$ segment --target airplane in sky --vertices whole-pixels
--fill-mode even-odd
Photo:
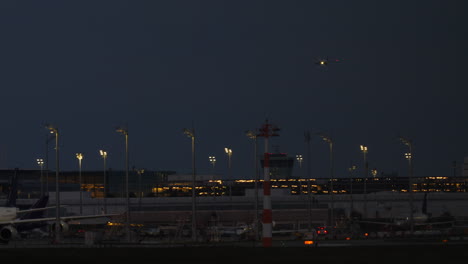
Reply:
[[[49,209],[56,208],[55,206],[50,207],[46,207],[49,199],[48,195],[45,195],[39,198],[36,202],[30,209],[22,210],[16,207],[17,189],[17,180],[15,176],[13,178],[8,196],[4,207],[0,207],[0,242],[7,243],[11,240],[19,237],[21,232],[29,231],[50,224],[55,225],[56,217],[44,217],[44,212]],[[60,216],[61,223],[60,223],[62,232],[66,232],[69,228],[68,221],[72,220],[94,218],[109,217],[118,215],[120,214],[102,214],[98,215],[70,216]]]
[[[316,58],[314,59],[314,63],[322,67],[324,66],[328,66],[331,63],[337,63],[341,61],[340,59],[330,59],[327,57],[325,58]]]

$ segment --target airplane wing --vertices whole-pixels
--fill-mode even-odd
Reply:
[[[375,224],[388,225],[402,225],[394,222],[386,222],[370,221],[358,221],[356,222],[363,223]]]
[[[55,209],[56,207],[57,206],[53,206],[49,207],[45,207],[39,208],[30,209],[18,211],[17,210],[17,214],[26,213],[40,211],[42,211],[50,209]],[[64,207],[66,206],[62,206],[60,207]]]
[[[396,226],[409,225],[409,223],[408,221],[402,222],[387,222],[369,221],[357,221],[360,223],[378,224],[385,225],[391,225]],[[454,223],[454,221],[445,221],[443,222],[414,222],[413,224],[416,226],[423,226],[436,225],[440,225]]]
[[[275,234],[288,234],[301,232],[298,230],[272,230],[272,233]]]
[[[109,217],[116,216],[120,216],[123,214],[101,214],[97,215],[93,215],[77,216],[69,216],[61,217],[59,218],[65,221],[71,220],[86,219],[94,218]],[[54,217],[53,219],[55,219]]]
[[[429,222],[419,223],[415,223],[415,225],[423,225],[427,226],[438,225],[453,224],[456,222],[454,221],[442,221],[440,222]]]
[[[122,214],[102,214],[98,215],[82,215],[68,216],[60,217],[61,220],[66,221],[70,221],[86,219],[101,218],[105,217],[109,218],[113,216],[122,216]],[[54,219],[55,221],[55,216]]]
[[[27,219],[18,219],[6,221],[0,221],[0,225],[5,225],[12,224],[10,225],[21,224],[29,223],[46,222],[52,222],[56,220],[56,218],[54,217],[49,217],[45,218]],[[84,219],[97,218],[106,217],[119,216],[122,214],[101,214],[99,215],[95,215],[75,216],[68,216],[60,217],[61,220],[66,221],[80,219]]]

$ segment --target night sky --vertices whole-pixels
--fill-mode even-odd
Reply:
[[[270,142],[288,155],[305,154],[304,131],[328,133],[334,140],[336,177],[346,177],[351,163],[356,164],[361,175],[363,156],[359,149],[360,143],[368,146],[369,167],[381,172],[407,174],[407,164],[403,154],[408,150],[396,137],[400,135],[413,139],[414,148],[414,172],[416,176],[451,176],[453,160],[460,166],[468,152],[468,111],[467,100],[468,18],[464,1],[271,1],[178,1],[0,1],[0,74],[2,126],[0,134],[0,168],[36,169],[36,158],[44,158],[47,132],[43,124],[50,123],[60,128],[61,170],[78,170],[77,152],[84,153],[83,170],[101,170],[103,165],[98,149],[108,150],[108,166],[116,170],[124,169],[124,137],[114,131],[117,126],[128,125],[130,149],[130,166],[152,170],[175,170],[180,173],[191,173],[191,140],[181,131],[194,125],[196,132],[196,164],[199,173],[210,173],[209,155],[217,156],[216,172],[225,174],[227,163],[224,147],[233,148],[232,173],[236,178],[253,177],[253,141],[246,137],[245,131],[259,128],[266,118],[281,128],[280,136]],[[314,134],[311,143],[311,177],[328,177],[328,145]],[[341,60],[325,68],[314,64],[316,57]],[[304,171],[296,169],[294,175],[303,175]],[[54,158],[53,143],[49,155]]]

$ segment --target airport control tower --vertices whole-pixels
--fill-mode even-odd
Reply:
[[[270,153],[270,161],[269,159],[270,171],[271,179],[288,179],[292,177],[292,173],[294,162],[294,158],[287,155],[287,153],[281,153],[277,152],[279,153]],[[261,162],[261,166],[263,170],[264,164],[264,160],[262,157]]]

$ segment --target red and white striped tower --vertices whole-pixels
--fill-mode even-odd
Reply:
[[[272,210],[271,197],[270,168],[269,161],[270,155],[268,151],[268,138],[272,136],[279,136],[275,132],[280,129],[275,126],[268,123],[268,119],[259,130],[259,134],[257,136],[266,138],[265,139],[264,167],[263,196],[263,210],[262,225],[263,223],[262,241],[263,247],[272,247]]]

